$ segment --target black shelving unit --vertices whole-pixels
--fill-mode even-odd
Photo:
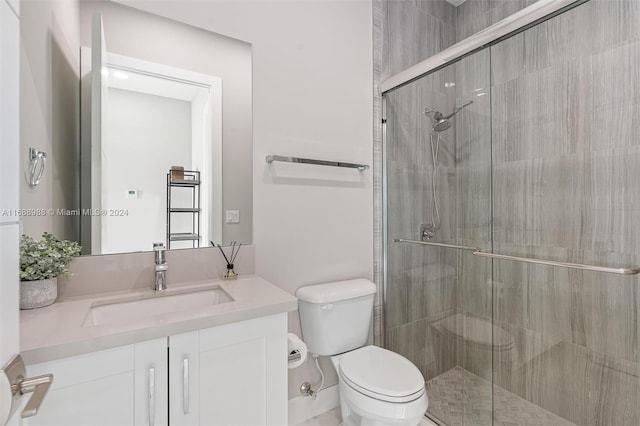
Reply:
[[[200,215],[201,211],[200,204],[200,172],[187,170],[177,172],[170,170],[167,174],[167,209],[166,232],[166,245],[169,250],[172,242],[181,241],[191,241],[193,248],[200,247],[201,236],[200,233]],[[175,201],[172,202],[173,191],[178,188],[182,188],[187,190],[191,190],[190,197],[190,205],[182,205],[178,206],[174,205]],[[175,230],[175,224],[172,228],[172,216],[177,215],[187,215],[191,215],[191,229],[186,229]]]

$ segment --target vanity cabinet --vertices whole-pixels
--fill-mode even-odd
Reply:
[[[169,337],[170,424],[175,425],[287,425],[287,360],[286,313],[267,317],[173,336]]]
[[[24,425],[219,425],[282,425],[287,423],[287,400],[286,313],[278,314],[180,334],[101,351],[29,366],[30,375],[54,373],[54,381],[37,416],[23,420]]]

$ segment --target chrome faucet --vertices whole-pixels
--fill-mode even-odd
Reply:
[[[165,275],[168,267],[165,257],[165,247],[163,243],[153,243],[153,249],[155,253],[155,276],[153,290],[156,291],[163,291],[167,288]]]

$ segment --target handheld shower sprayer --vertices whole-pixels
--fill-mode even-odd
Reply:
[[[429,136],[432,158],[432,171],[431,175],[432,201],[431,223],[425,223],[420,225],[420,237],[422,240],[435,238],[437,232],[440,228],[440,216],[437,198],[437,171],[439,147],[440,145],[441,132],[445,131],[450,128],[452,124],[450,119],[464,108],[472,104],[474,101],[469,101],[455,108],[453,112],[446,116],[439,111],[428,109],[424,109],[424,114],[431,118],[432,126]]]

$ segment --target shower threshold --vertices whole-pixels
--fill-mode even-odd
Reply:
[[[447,426],[491,426],[492,396],[492,384],[459,366],[456,367],[426,382],[426,386],[429,402],[428,416],[440,423]],[[493,386],[493,426],[513,426],[517,425],[536,426],[574,426],[576,425],[498,386]]]

